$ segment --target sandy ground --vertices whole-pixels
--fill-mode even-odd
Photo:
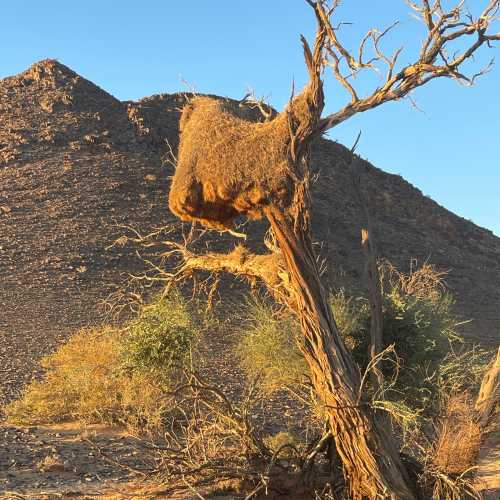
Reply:
[[[197,494],[186,492],[175,496],[162,494],[162,484],[148,481],[145,474],[154,470],[156,465],[151,452],[151,445],[127,433],[125,429],[113,428],[102,425],[85,425],[70,423],[66,424],[27,427],[0,426],[0,499],[47,500],[63,498],[104,498],[109,500],[159,498],[193,499],[200,498]],[[477,479],[487,499],[500,499],[500,432],[490,434],[480,455]],[[230,499],[230,495],[209,498]]]
[[[147,472],[154,468],[154,461],[148,460],[147,444],[142,442],[127,434],[123,429],[111,428],[101,425],[83,426],[79,424],[65,424],[50,426],[24,427],[1,426],[0,431],[0,498],[39,499],[66,498],[88,498],[106,495],[118,498],[124,488],[129,488],[130,482],[141,477],[141,471]]]
[[[156,466],[151,450],[152,444],[131,435],[124,429],[99,425],[85,425],[74,423],[20,427],[0,424],[0,499],[25,499],[86,498],[104,498],[112,500],[124,498],[200,498],[196,495],[166,496],[161,493],[161,483],[148,484],[143,475],[154,470]],[[204,343],[200,358],[205,361],[198,367],[204,376],[221,389],[233,400],[238,400],[241,394],[244,377],[234,360],[233,351],[237,336],[234,330],[222,328],[209,335]],[[296,405],[284,396],[277,396],[269,401],[274,411],[266,411],[266,418],[260,415],[266,430],[271,432],[295,419],[297,411]]]

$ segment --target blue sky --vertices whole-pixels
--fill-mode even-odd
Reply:
[[[87,0],[83,2],[24,0],[2,2],[0,40],[0,78],[22,71],[35,61],[46,58],[56,58],[120,99],[135,99],[156,93],[185,90],[183,79],[199,91],[241,98],[249,87],[280,109],[288,100],[293,79],[299,88],[306,78],[299,41],[300,32],[312,39],[314,32],[314,16],[304,0],[193,0],[186,2],[171,0]],[[492,50],[484,49],[476,61],[476,67],[483,65],[493,56],[497,56],[499,64],[473,88],[465,88],[450,80],[439,80],[417,91],[414,96],[422,112],[417,111],[407,102],[391,103],[355,117],[329,132],[332,139],[351,145],[360,129],[363,137],[357,152],[380,168],[401,175],[445,207],[500,235],[500,47]],[[347,46],[354,47],[361,34],[372,26],[385,27],[398,18],[401,22],[385,45],[390,49],[402,44],[407,48],[402,62],[409,62],[418,48],[422,28],[410,15],[404,0],[344,0],[338,19],[355,23],[345,27],[341,35]],[[348,97],[327,74],[327,111],[333,111],[345,103]],[[375,80],[358,78],[358,85],[362,90]],[[488,0],[468,0],[472,7],[480,6]]]

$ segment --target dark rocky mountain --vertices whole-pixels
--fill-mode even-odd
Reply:
[[[146,231],[174,220],[167,207],[168,184],[172,168],[167,160],[170,146],[175,150],[178,140],[178,118],[186,96],[181,94],[152,96],[136,102],[121,102],[57,61],[47,60],[36,64],[21,74],[0,81],[0,377],[6,397],[10,397],[34,372],[34,360],[48,352],[77,328],[102,321],[100,302],[127,272],[140,272],[144,265],[131,248],[107,248],[123,230],[118,225],[130,225]],[[407,269],[412,259],[428,261],[449,272],[447,282],[457,301],[456,310],[460,317],[473,320],[463,328],[469,338],[484,344],[497,343],[500,330],[500,238],[443,208],[398,176],[388,174],[366,163],[367,171],[363,182],[373,215],[380,254],[402,269]],[[333,287],[346,286],[357,289],[362,277],[362,254],[359,241],[360,211],[353,199],[344,161],[349,153],[342,145],[322,139],[314,151],[313,161],[319,175],[314,187],[314,230],[328,264],[328,276]],[[225,237],[222,241],[229,247],[234,240]],[[257,233],[262,233],[262,224],[256,223]]]

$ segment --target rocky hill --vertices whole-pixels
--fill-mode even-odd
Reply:
[[[168,186],[172,168],[167,161],[169,147],[176,148],[179,116],[185,97],[181,94],[152,96],[136,102],[121,102],[57,61],[47,60],[36,64],[21,74],[0,81],[0,377],[5,397],[10,397],[34,372],[34,361],[52,349],[78,327],[99,322],[101,318],[99,305],[114,283],[119,283],[126,272],[140,272],[144,265],[130,248],[107,248],[120,233],[119,225],[129,225],[147,230],[174,220],[167,207]],[[456,311],[462,318],[474,320],[464,328],[470,338],[485,344],[497,342],[500,329],[500,240],[490,232],[447,211],[398,176],[388,174],[367,163],[364,186],[374,218],[380,253],[402,269],[407,269],[412,259],[427,260],[450,272],[447,281],[457,300]],[[323,242],[322,252],[327,259],[331,286],[358,286],[362,273],[362,255],[359,242],[360,213],[352,197],[350,185],[343,161],[348,153],[344,146],[323,139],[315,150],[313,161],[319,175],[314,188],[314,229],[317,240]]]

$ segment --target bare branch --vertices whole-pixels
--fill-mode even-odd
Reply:
[[[396,22],[384,30],[371,29],[361,40],[355,57],[339,39],[338,31],[342,23],[334,27],[332,17],[339,4],[338,0],[330,4],[327,0],[306,0],[309,5],[314,8],[319,26],[318,30],[325,33],[324,56],[320,65],[331,67],[334,76],[351,96],[351,101],[339,110],[320,120],[315,133],[322,133],[358,113],[377,107],[385,102],[407,98],[412,91],[436,78],[443,77],[451,78],[465,85],[473,85],[477,79],[491,69],[493,61],[477,72],[469,76],[460,68],[484,46],[491,47],[493,42],[500,40],[500,33],[493,33],[489,31],[500,10],[500,0],[489,0],[480,14],[476,17],[466,11],[464,0],[458,1],[454,7],[445,11],[439,0],[423,0],[406,2],[415,14],[423,23],[427,31],[417,58],[411,63],[401,68],[397,67],[403,48],[399,48],[391,55],[385,54],[381,46],[382,39],[399,23]],[[387,68],[384,82],[365,97],[360,97],[360,93],[350,80],[363,70],[372,70],[380,73],[381,65]],[[453,53],[453,44],[459,40],[464,41],[470,38],[470,42]],[[370,47],[374,54],[368,58],[366,53]]]
[[[234,248],[230,253],[212,253],[198,254],[192,253],[185,248],[177,250],[182,253],[183,262],[181,270],[183,274],[187,275],[197,270],[207,271],[213,273],[227,272],[237,276],[253,279],[261,279],[270,289],[275,289],[281,285],[286,275],[282,270],[282,266],[276,253],[259,255],[251,253],[244,247],[240,245]]]
[[[262,115],[265,122],[269,121],[274,117],[276,113],[264,97],[260,98],[256,97],[254,92],[252,89],[248,89],[248,91],[245,95],[239,102],[239,107],[247,106],[252,109],[258,109]]]

